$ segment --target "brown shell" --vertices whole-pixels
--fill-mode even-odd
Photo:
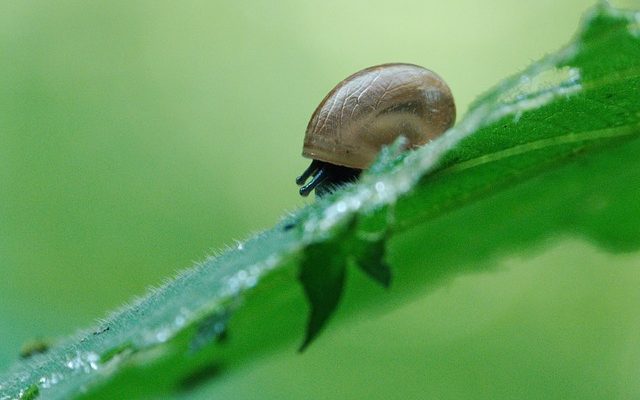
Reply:
[[[323,100],[313,114],[307,127],[302,154],[306,157],[353,168],[365,169],[371,165],[382,146],[389,144],[400,135],[404,135],[408,140],[408,148],[420,146],[440,135],[453,125],[455,118],[455,107],[451,91],[445,82],[433,72],[420,66],[408,64],[384,64],[364,69],[350,76],[338,84]]]

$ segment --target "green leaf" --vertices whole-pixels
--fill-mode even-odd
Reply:
[[[403,158],[384,157],[357,183],[289,216],[272,229],[199,264],[101,321],[98,327],[57,342],[48,351],[19,362],[0,377],[0,398],[15,398],[27,394],[50,399],[164,397],[185,390],[280,347],[298,344],[308,323],[306,344],[318,333],[340,300],[347,264],[354,263],[379,282],[391,281],[386,259],[394,268],[393,288],[385,292],[359,287],[349,307],[340,308],[334,319],[342,319],[393,299],[401,299],[463,272],[464,268],[486,269],[497,255],[534,245],[553,235],[577,235],[588,238],[611,251],[631,251],[640,247],[640,201],[640,40],[637,14],[600,6],[591,12],[572,44],[503,82],[476,101],[462,121],[441,138]],[[387,244],[402,239],[399,251],[387,255]],[[308,319],[304,292],[311,301],[312,317]]]

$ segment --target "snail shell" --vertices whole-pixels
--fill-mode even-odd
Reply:
[[[355,73],[338,84],[322,101],[313,114],[307,128],[304,140],[303,156],[309,158],[358,169],[365,169],[369,167],[382,147],[391,143],[400,135],[404,135],[408,140],[408,148],[421,146],[441,134],[453,125],[455,118],[455,107],[451,91],[445,82],[432,71],[416,65],[395,63],[374,66]]]

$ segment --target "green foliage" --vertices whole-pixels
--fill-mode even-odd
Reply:
[[[291,341],[301,341],[305,319],[288,316],[304,309],[298,278],[311,305],[303,347],[308,345],[334,313],[353,265],[359,266],[368,276],[387,286],[392,280],[388,261],[395,273],[389,297],[374,296],[372,291],[357,294],[358,307],[347,310],[347,315],[390,299],[402,297],[459,271],[459,265],[471,265],[479,271],[487,264],[462,262],[470,259],[489,260],[499,252],[543,240],[550,235],[579,234],[615,251],[638,249],[640,238],[636,222],[640,216],[640,170],[637,157],[640,147],[640,44],[637,14],[600,6],[590,14],[573,43],[511,78],[477,100],[463,120],[440,139],[406,156],[396,157],[390,149],[357,185],[352,185],[285,218],[279,225],[189,270],[102,321],[99,327],[58,342],[45,354],[36,354],[18,363],[0,379],[0,391],[10,397],[40,394],[44,398],[116,398],[149,397],[188,390],[202,381]],[[412,227],[422,228],[420,242],[409,244],[402,253],[389,262],[387,241]]]

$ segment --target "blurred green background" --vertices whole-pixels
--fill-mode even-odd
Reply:
[[[73,332],[209,254],[273,224],[285,213],[314,200],[299,198],[293,178],[309,163],[299,155],[306,124],[316,105],[337,82],[361,68],[380,63],[399,61],[420,64],[437,71],[450,83],[461,117],[474,97],[502,79],[569,41],[591,0],[494,1],[325,1],[321,2],[115,1],[103,2],[67,1],[3,1],[0,13],[0,370],[14,361],[22,344],[32,338],[53,338]],[[431,327],[439,316],[424,311],[423,301],[441,302],[444,309],[453,308],[453,331],[469,316],[458,302],[462,292],[471,304],[484,298],[490,314],[500,321],[492,330],[509,329],[509,321],[493,293],[503,293],[510,302],[544,291],[545,302],[562,293],[526,277],[546,264],[543,255],[531,261],[513,260],[513,270],[467,278],[462,287],[427,297],[378,319],[359,321],[344,332],[331,334],[308,353],[311,361],[286,355],[225,378],[216,388],[221,396],[302,396],[302,385],[336,385],[352,396],[376,393],[388,383],[374,373],[382,365],[392,368],[418,350],[434,355],[421,341],[381,351],[378,345],[408,331]],[[316,381],[314,367],[325,370],[333,358],[321,352],[330,346],[348,352],[361,349],[362,357],[343,360],[335,374]],[[452,366],[451,374],[435,377],[442,392],[450,394],[472,378]],[[573,240],[561,252],[569,256],[611,257]],[[438,357],[472,366],[461,354],[440,345]],[[415,396],[409,383],[423,376],[397,381],[397,394]],[[463,353],[479,363],[497,339],[493,336],[484,351]],[[602,284],[601,272],[595,268],[589,276],[595,286]],[[238,390],[248,375],[257,385]],[[570,282],[575,271],[566,271],[557,280]],[[343,397],[339,392],[318,390],[329,398]],[[590,307],[589,299],[578,299],[577,307]],[[430,334],[444,341],[451,331]],[[352,372],[365,363],[361,376]]]

